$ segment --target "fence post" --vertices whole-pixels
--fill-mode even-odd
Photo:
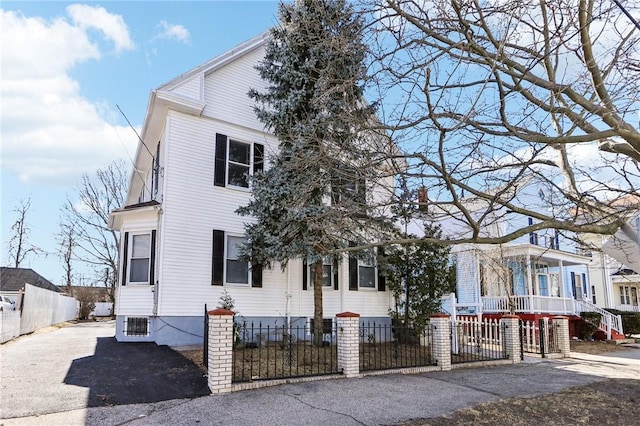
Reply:
[[[559,326],[553,331],[558,333],[555,337],[559,349],[563,357],[570,357],[570,347],[569,326],[568,317],[564,316],[556,316],[552,318],[552,323],[558,322]]]
[[[359,322],[360,314],[349,312],[344,312],[336,314],[337,332],[337,346],[338,368],[342,372],[345,377],[355,377],[359,375]]]
[[[520,329],[519,325],[520,321],[518,315],[504,315],[500,320],[500,331],[502,334],[502,339],[505,350],[508,357],[513,363],[519,363],[521,360],[521,348]]]
[[[208,338],[208,386],[213,394],[227,393],[231,391],[232,378],[233,374],[233,356],[232,352],[233,348],[233,319],[234,311],[219,308],[208,312],[209,319]]]
[[[430,325],[432,336],[432,347],[431,351],[432,357],[436,362],[439,367],[443,370],[451,370],[452,366],[451,361],[451,322],[450,315],[442,313],[435,313],[430,316]]]

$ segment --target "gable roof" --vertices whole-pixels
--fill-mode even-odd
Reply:
[[[264,45],[270,37],[270,32],[266,31],[253,38],[248,40],[171,80],[151,91],[148,103],[144,121],[134,159],[134,169],[130,177],[128,194],[125,203],[134,204],[143,185],[143,180],[137,174],[137,170],[143,170],[152,160],[153,155],[144,144],[154,145],[160,139],[166,117],[169,110],[173,110],[196,116],[200,116],[206,107],[203,96],[204,77],[250,53]],[[198,83],[201,87],[199,99],[188,98],[172,90],[192,79],[199,79]]]
[[[61,289],[33,270],[29,268],[22,268],[0,267],[0,291],[4,291],[17,292],[24,288],[25,283],[55,292],[61,292]]]

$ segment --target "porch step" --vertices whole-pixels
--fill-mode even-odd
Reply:
[[[624,336],[626,335],[621,334],[614,330],[612,330],[611,339],[612,341],[616,341],[616,344],[625,343],[633,343],[633,339],[628,339]],[[631,342],[626,342],[623,340],[631,340]]]

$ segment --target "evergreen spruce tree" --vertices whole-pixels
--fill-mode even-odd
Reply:
[[[301,0],[294,3],[281,3],[279,7],[280,24],[271,30],[271,37],[267,44],[265,58],[257,67],[261,77],[270,84],[265,92],[250,91],[249,96],[257,102],[256,115],[279,140],[279,151],[270,159],[271,167],[263,173],[255,176],[252,181],[253,200],[237,212],[242,215],[253,216],[257,221],[246,226],[247,244],[242,253],[253,262],[268,266],[278,261],[284,269],[290,259],[305,259],[313,265],[314,313],[314,344],[322,345],[323,312],[322,307],[322,284],[323,260],[329,257],[339,262],[336,250],[371,241],[377,230],[391,229],[390,221],[367,206],[367,191],[380,177],[380,168],[373,165],[377,149],[372,149],[372,138],[363,136],[373,117],[373,109],[363,101],[364,60],[367,50],[361,39],[362,23],[350,5],[344,0]]]

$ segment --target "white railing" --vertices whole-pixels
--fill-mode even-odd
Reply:
[[[599,326],[607,335],[607,339],[611,339],[612,330],[620,334],[624,334],[620,315],[615,315],[589,302],[585,301],[574,300],[575,311],[578,315],[582,312],[598,312],[601,316],[601,320]]]
[[[622,311],[633,312],[640,312],[640,306],[631,305],[627,304],[622,304],[620,305],[615,305],[614,309]]]
[[[460,346],[471,345],[476,345],[480,347],[484,345],[490,345],[500,347],[502,346],[502,342],[501,325],[499,319],[491,319],[487,318],[480,320],[476,317],[459,317],[452,321],[452,353],[459,354]]]
[[[525,352],[540,353],[541,349],[540,346],[540,342],[538,330],[538,327],[535,321],[522,321],[522,350]]]
[[[483,312],[495,312],[506,313],[511,312],[511,306],[514,313],[539,313],[562,314],[573,314],[575,313],[572,299],[546,296],[514,296],[510,297],[504,296],[499,297],[482,297]]]

